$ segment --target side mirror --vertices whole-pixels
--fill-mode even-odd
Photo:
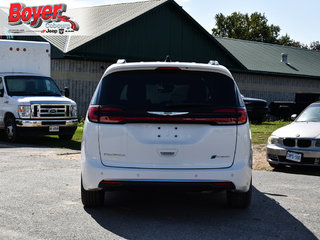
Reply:
[[[3,97],[4,95],[4,89],[0,89],[0,97]]]
[[[293,121],[297,118],[297,114],[293,114],[292,116],[291,114],[291,120]]]
[[[68,98],[70,96],[70,92],[68,87],[65,87],[64,90],[64,96]]]

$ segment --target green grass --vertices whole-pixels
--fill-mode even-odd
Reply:
[[[83,127],[79,126],[81,127],[78,127],[72,139],[73,140],[61,140],[57,135],[53,135],[29,137],[23,137],[19,138],[18,143],[32,144],[34,145],[51,147],[56,148],[62,148],[76,150],[80,150],[81,148],[81,142],[83,131]]]
[[[63,148],[77,150],[81,150],[81,142],[83,131],[83,121],[81,121],[72,139],[73,140],[60,140],[59,137],[55,135],[51,136],[27,137],[19,137],[18,143],[52,147],[57,148]],[[281,127],[291,123],[287,121],[276,121],[272,122],[264,122],[261,124],[250,124],[252,136],[253,144],[266,144],[268,138],[272,132]],[[4,140],[3,136],[0,140]]]
[[[31,136],[21,137],[21,135],[17,141],[17,143],[23,144],[27,144],[57,148],[62,148],[76,150],[80,150],[81,148],[81,141],[83,133],[83,122],[82,120],[79,124],[77,129],[72,139],[73,140],[61,140],[57,135],[37,136]],[[0,141],[5,141],[3,134],[0,138]]]
[[[272,122],[264,122],[261,124],[250,124],[251,131],[252,135],[252,140],[253,144],[266,144],[269,136],[273,133],[272,132],[279,128],[287,125],[291,123],[292,122],[286,121],[274,121]]]

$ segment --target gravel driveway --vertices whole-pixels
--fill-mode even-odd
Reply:
[[[224,194],[218,193],[181,193],[177,194],[167,193],[109,193],[103,209],[83,209],[80,198],[80,167],[78,151],[31,147],[20,145],[11,146],[0,142],[0,239],[120,239],[228,239],[320,239],[320,203],[320,179],[316,176],[312,176],[262,171],[253,171],[253,181],[254,189],[252,206],[247,210],[236,210],[227,208]]]

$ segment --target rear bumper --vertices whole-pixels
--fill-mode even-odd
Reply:
[[[232,189],[243,192],[248,191],[250,185],[252,173],[250,166],[243,161],[238,164],[234,164],[232,167],[223,169],[176,169],[172,170],[164,169],[148,169],[126,168],[121,168],[105,167],[100,162],[92,160],[85,160],[82,153],[82,158],[81,162],[83,186],[87,190],[105,189],[110,190],[118,190],[136,188],[150,188],[161,187],[176,188],[188,190],[197,190]]]

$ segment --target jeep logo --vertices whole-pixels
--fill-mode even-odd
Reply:
[[[53,114],[57,113],[57,109],[53,108],[52,108],[47,111],[52,114]]]

